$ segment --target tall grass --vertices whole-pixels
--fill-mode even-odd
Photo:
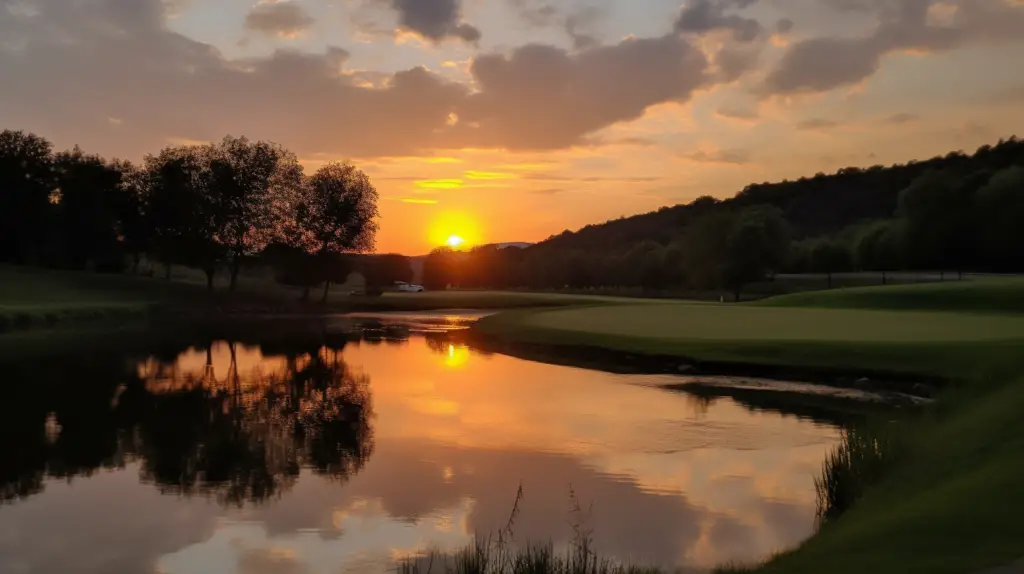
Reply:
[[[521,546],[516,544],[514,538],[514,527],[523,493],[520,485],[507,525],[495,534],[484,538],[477,536],[473,542],[455,553],[447,554],[434,550],[422,556],[405,559],[398,564],[398,574],[658,574],[660,569],[621,564],[611,559],[597,555],[593,548],[592,531],[584,525],[583,512],[574,491],[570,488],[569,494],[571,506],[573,537],[566,552],[557,552],[551,542],[541,545],[530,542]]]
[[[896,459],[900,450],[894,429],[887,424],[848,428],[842,432],[841,441],[826,458],[820,476],[815,479],[815,487],[817,495],[817,518],[819,526],[835,520],[861,498],[866,488],[878,481]]]

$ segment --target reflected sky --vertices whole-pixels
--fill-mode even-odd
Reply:
[[[54,473],[51,453],[39,487],[27,488],[0,508],[0,571],[15,573],[85,572],[244,573],[380,572],[392,568],[395,560],[434,548],[453,550],[506,524],[519,485],[524,494],[515,526],[515,540],[552,541],[558,549],[566,544],[575,520],[592,529],[596,551],[625,560],[701,569],[725,562],[755,560],[799,542],[813,530],[813,477],[838,434],[834,427],[779,413],[751,410],[727,398],[706,399],[651,387],[657,378],[609,374],[479,353],[456,340],[414,335],[403,340],[347,343],[330,350],[306,344],[302,353],[266,344],[214,342],[129,363],[106,401],[113,415],[102,460],[88,472]],[[42,449],[57,449],[79,427],[40,397],[31,433]],[[156,413],[186,412],[223,422],[170,428],[145,422]],[[226,476],[215,489],[185,488],[175,473],[187,473],[200,486],[216,471]],[[216,447],[229,464],[203,458]],[[33,476],[16,464],[2,475]],[[247,464],[245,474],[229,467],[237,458]],[[573,514],[573,494],[584,512]]]

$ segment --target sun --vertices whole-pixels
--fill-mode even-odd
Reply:
[[[456,248],[463,245],[465,241],[463,238],[457,235],[451,235],[447,238],[446,243],[449,247]]]

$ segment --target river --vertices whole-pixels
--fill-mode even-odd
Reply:
[[[422,316],[333,319],[314,329],[252,328],[242,333],[166,338],[151,344],[15,362],[4,366],[4,399],[0,408],[0,573],[206,573],[275,574],[391,571],[397,561],[433,549],[453,551],[506,525],[521,487],[513,530],[514,540],[548,542],[564,549],[576,528],[590,532],[596,552],[615,559],[687,570],[757,560],[798,543],[814,531],[814,478],[826,453],[838,440],[839,426],[826,417],[759,408],[728,397],[710,397],[663,389],[674,377],[622,375],[528,361],[473,349],[458,335],[469,316]]]

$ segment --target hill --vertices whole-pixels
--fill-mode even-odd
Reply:
[[[539,243],[538,247],[574,250],[619,250],[626,246],[648,241],[665,244],[673,240],[686,225],[709,211],[741,209],[761,205],[779,208],[792,228],[796,240],[831,234],[858,223],[892,217],[898,207],[899,193],[928,171],[995,172],[1016,165],[1024,165],[1024,141],[1012,137],[993,146],[983,146],[971,155],[958,151],[924,161],[912,161],[887,167],[878,165],[867,168],[847,167],[830,174],[821,173],[793,181],[749,185],[732,198],[720,201],[704,196],[691,203],[662,208],[656,211],[587,226],[575,232],[567,231]]]

